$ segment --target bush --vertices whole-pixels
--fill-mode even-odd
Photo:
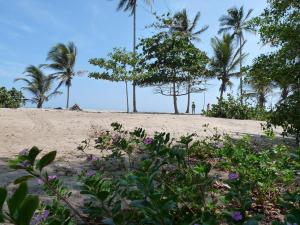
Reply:
[[[21,107],[24,103],[25,99],[21,91],[17,91],[14,87],[10,90],[6,90],[6,88],[5,87],[1,87],[0,90],[0,108],[17,108]]]
[[[269,114],[266,110],[262,108],[258,108],[254,107],[249,104],[245,103],[246,104],[241,105],[239,100],[234,98],[232,95],[228,95],[228,98],[221,101],[219,99],[217,104],[212,104],[211,108],[207,111],[203,111],[203,114],[207,116],[214,117],[224,118],[235,119],[246,119],[265,120]]]
[[[77,148],[87,155],[87,160],[90,165],[79,174],[80,192],[84,200],[80,207],[74,207],[69,196],[73,194],[63,184],[55,174],[47,172],[47,168],[55,159],[57,152],[53,151],[39,158],[41,151],[35,147],[29,150],[22,151],[15,159],[10,161],[10,168],[24,171],[28,174],[19,178],[14,183],[20,185],[11,198],[7,198],[7,192],[4,188],[0,188],[0,222],[5,221],[19,225],[40,224],[58,224],[121,225],[125,224],[138,225],[186,225],[205,224],[209,225],[230,224],[251,225],[273,220],[275,225],[283,222],[276,218],[269,218],[267,206],[272,205],[272,211],[277,210],[281,213],[287,213],[286,220],[281,224],[295,223],[299,217],[299,191],[294,183],[296,174],[299,168],[300,151],[293,151],[283,146],[279,146],[266,150],[262,150],[253,145],[248,135],[241,140],[235,141],[227,137],[220,143],[215,143],[222,140],[219,135],[215,135],[203,142],[193,142],[194,135],[182,136],[179,140],[172,139],[168,133],[156,133],[153,137],[149,137],[141,127],[130,132],[123,129],[122,125],[113,122],[113,131],[102,132],[95,140],[95,149],[106,152],[101,158],[85,153],[91,142],[85,141]],[[36,196],[28,196],[26,181],[35,178],[44,188],[47,194],[52,197],[53,201],[40,204]],[[226,177],[220,178],[215,171],[226,173]],[[34,203],[26,210],[24,204],[29,201]],[[209,146],[211,153],[203,152],[204,146]],[[9,207],[2,207],[5,202]],[[205,155],[197,153],[197,149]],[[289,194],[294,197],[287,198]]]
[[[276,126],[281,126],[283,129],[283,136],[292,135],[294,135],[296,139],[296,143],[299,147],[300,131],[300,92],[296,92],[289,96],[283,101],[276,105],[276,109],[272,114],[268,120],[268,123],[273,125]]]

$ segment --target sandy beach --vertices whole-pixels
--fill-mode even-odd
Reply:
[[[112,112],[83,112],[60,110],[34,109],[0,109],[0,184],[8,184],[15,175],[13,171],[7,170],[7,161],[19,153],[22,149],[31,147],[35,145],[45,151],[57,150],[58,154],[56,164],[69,169],[83,162],[82,153],[76,150],[77,146],[84,140],[92,136],[95,131],[102,129],[110,129],[111,122],[117,122],[122,123],[125,129],[131,130],[137,127],[144,127],[149,135],[157,131],[163,131],[170,132],[174,138],[188,133],[196,133],[200,136],[207,136],[211,132],[204,132],[203,124],[209,124],[209,128],[217,127],[220,133],[227,133],[233,135],[239,135],[249,134],[257,137],[262,134],[260,121],[242,120],[235,120],[215,118],[210,118],[199,115],[182,115],[164,114],[144,113],[132,114]],[[92,152],[98,155],[99,152]]]

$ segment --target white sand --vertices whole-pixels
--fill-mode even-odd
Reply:
[[[58,151],[57,161],[70,165],[79,163],[84,160],[80,158],[80,154],[76,149],[81,141],[89,137],[93,131],[92,126],[98,129],[110,129],[110,123],[115,122],[122,123],[125,129],[131,130],[136,127],[143,127],[150,135],[157,131],[165,131],[170,132],[173,136],[177,136],[195,132],[199,135],[208,135],[203,130],[203,125],[208,123],[210,128],[217,127],[219,131],[235,135],[249,134],[258,136],[262,134],[260,123],[259,121],[243,120],[234,120],[214,118],[209,118],[197,115],[148,114],[144,113],[133,114],[104,112],[79,112],[60,110],[17,109],[0,109],[0,184],[8,177],[4,174],[7,166],[7,160],[17,154],[21,150],[25,148],[29,148],[34,145],[39,147],[46,151],[54,150]]]

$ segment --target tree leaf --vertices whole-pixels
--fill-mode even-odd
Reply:
[[[31,175],[25,175],[27,176],[23,176],[19,178],[17,178],[14,182],[14,184],[18,184],[24,182],[25,182],[30,179],[35,177]]]
[[[42,151],[40,150],[35,146],[31,148],[29,152],[28,157],[29,162],[33,165],[35,160],[37,156],[37,155]]]
[[[39,200],[38,196],[27,196],[26,198],[21,205],[19,210],[17,219],[16,220],[18,225],[30,225],[30,222],[35,212],[39,205]]]
[[[4,188],[0,187],[0,213],[1,211],[3,206],[6,198],[7,196],[7,190]]]
[[[23,201],[28,193],[28,188],[26,183],[24,182],[25,183],[21,183],[12,196],[8,201],[7,204],[8,204],[9,212],[13,218],[16,211],[19,207],[20,205]]]
[[[52,163],[55,159],[56,155],[57,152],[55,151],[51,151],[53,152],[50,152],[43,156],[39,161],[36,166],[36,168],[40,170],[40,171],[45,167]]]

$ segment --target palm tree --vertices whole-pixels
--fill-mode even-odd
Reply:
[[[174,14],[173,19],[173,23],[171,28],[171,32],[178,32],[182,33],[187,36],[190,40],[193,40],[200,41],[199,36],[201,34],[208,29],[208,26],[207,25],[201,28],[200,30],[196,31],[195,30],[199,21],[200,17],[200,12],[197,12],[197,13],[193,20],[188,19],[188,15],[186,9],[182,9],[184,10],[178,12]]]
[[[221,80],[220,92],[220,96],[219,100],[222,101],[224,92],[225,92],[228,85],[231,85],[230,78],[239,74],[234,72],[235,68],[239,63],[245,56],[244,54],[240,55],[240,48],[244,47],[245,41],[237,51],[235,51],[233,40],[232,36],[228,34],[224,34],[221,40],[216,37],[212,39],[212,46],[214,55],[211,60],[210,65],[211,72],[217,77],[217,79]]]
[[[133,15],[133,51],[135,55],[136,53],[136,16],[137,0],[119,0],[118,6],[118,10],[129,11],[130,11],[131,15]],[[133,112],[137,112],[136,101],[136,85],[134,81],[133,83]],[[147,4],[151,4],[153,0],[144,0]]]
[[[60,43],[56,45],[50,50],[46,59],[51,61],[51,64],[46,65],[47,67],[57,71],[57,72],[53,74],[60,82],[58,86],[58,88],[63,84],[67,86],[67,101],[66,108],[69,108],[69,101],[70,87],[72,83],[73,76],[75,75],[74,68],[76,62],[77,50],[76,46],[73,42],[69,42],[67,45]]]
[[[199,36],[201,34],[208,29],[208,25],[203,27],[199,30],[195,31],[196,28],[200,18],[200,12],[197,12],[197,13],[193,20],[190,20],[187,13],[186,9],[182,9],[184,10],[178,12],[174,14],[173,18],[173,22],[172,26],[170,30],[172,32],[179,32],[188,37],[190,41],[197,40],[195,41],[200,41]],[[189,113],[190,105],[190,95],[192,86],[191,82],[188,82],[187,85],[187,98],[188,96],[186,113]]]
[[[258,108],[265,108],[265,103],[267,102],[267,98],[268,94],[272,92],[274,85],[270,82],[264,82],[263,80],[259,79],[251,79],[253,78],[248,79],[246,78],[245,82],[250,88],[250,90],[246,92],[245,96],[247,96],[256,98]]]
[[[243,6],[239,9],[235,7],[227,10],[228,14],[223,16],[219,19],[221,28],[219,29],[219,33],[225,33],[232,30],[233,32],[232,36],[237,38],[239,42],[240,52],[239,51],[240,57],[241,59],[242,57],[242,46],[245,40],[244,41],[244,36],[243,32],[245,31],[250,32],[254,32],[255,30],[249,26],[248,25],[249,20],[248,20],[253,10],[253,9],[248,10],[248,11],[245,17],[244,10]],[[242,65],[242,60],[240,60],[240,75],[239,73],[240,81],[240,99],[242,105],[243,103],[243,86]]]
[[[33,103],[37,104],[37,108],[42,108],[44,102],[49,100],[52,97],[58,94],[62,93],[56,90],[58,89],[55,89],[52,93],[51,91],[53,82],[55,79],[55,77],[51,75],[45,75],[42,70],[38,67],[31,65],[26,68],[25,72],[27,77],[29,78],[18,78],[14,80],[17,81],[24,81],[26,84],[26,86],[21,88],[31,93],[34,96],[29,100]]]

